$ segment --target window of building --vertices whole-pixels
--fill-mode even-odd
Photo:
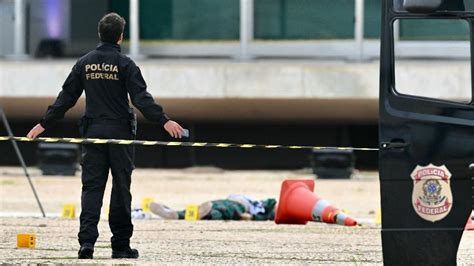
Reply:
[[[240,19],[239,0],[140,0],[140,38],[146,40],[239,40],[239,21]],[[129,16],[129,1],[111,1],[111,10],[124,16],[127,21]],[[125,32],[125,37],[128,38],[128,26]]]
[[[354,12],[355,4],[354,0],[256,0],[254,2],[254,27],[256,39],[271,40],[302,40],[325,39],[350,39],[354,38]]]

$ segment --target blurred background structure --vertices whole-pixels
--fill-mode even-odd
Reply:
[[[14,133],[21,137],[35,124],[58,93],[64,80],[77,58],[94,48],[97,42],[97,21],[107,12],[117,12],[127,20],[123,51],[138,61],[151,92],[174,119],[181,121],[189,128],[194,141],[337,146],[377,147],[379,51],[381,0],[116,0],[0,0],[0,102],[12,123]],[[407,20],[395,22],[396,55],[399,59],[396,76],[400,93],[460,101],[471,98],[469,24],[464,21]],[[138,167],[179,167],[213,165],[226,168],[255,169],[294,169],[310,166],[308,151],[165,148],[138,148],[136,162]],[[48,135],[78,137],[76,122],[84,108],[83,98]],[[163,130],[141,119],[139,129],[139,139],[168,139]],[[356,168],[377,169],[377,153],[356,153]],[[17,161],[9,143],[0,143],[0,165],[16,165]],[[28,164],[37,164],[37,144],[21,144]]]

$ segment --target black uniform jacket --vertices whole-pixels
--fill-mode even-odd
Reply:
[[[52,125],[59,119],[63,118],[66,111],[73,107],[84,90],[86,95],[86,104],[85,117],[90,119],[125,120],[130,119],[130,110],[128,94],[133,105],[140,110],[147,119],[163,125],[169,120],[160,105],[156,104],[152,97],[146,90],[147,86],[141,73],[134,61],[120,52],[120,46],[116,44],[106,43],[100,43],[95,50],[90,52],[78,60],[63,85],[62,89],[53,105],[49,106],[47,111],[40,123],[44,128],[48,128]]]

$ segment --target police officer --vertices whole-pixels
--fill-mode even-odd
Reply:
[[[169,119],[163,111],[162,107],[154,102],[153,98],[146,90],[146,84],[139,69],[133,60],[122,54],[119,46],[123,39],[125,20],[116,13],[111,13],[104,16],[98,23],[98,29],[100,42],[96,49],[79,59],[66,79],[56,100],[48,109],[41,121],[28,133],[27,137],[35,138],[53,125],[58,119],[63,118],[66,111],[73,107],[84,90],[86,95],[86,108],[84,117],[80,122],[81,133],[84,137],[95,138],[132,139],[135,133],[133,110],[129,107],[128,94],[135,107],[139,109],[147,119],[157,123],[165,129],[172,137],[181,138],[184,130],[179,124]],[[93,259],[94,245],[98,237],[98,225],[104,192],[110,168],[113,178],[113,184],[109,212],[109,224],[113,235],[111,239],[112,249],[112,258],[139,258],[138,250],[130,248],[130,241],[133,231],[133,226],[131,220],[131,196],[130,192],[131,174],[134,167],[133,161],[134,153],[133,146],[123,145],[95,145],[89,144],[82,147],[81,163],[82,167],[82,187],[80,225],[78,239],[81,246],[78,253],[79,259]]]

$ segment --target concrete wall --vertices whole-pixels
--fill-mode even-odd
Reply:
[[[225,119],[258,121],[262,120],[335,121],[376,121],[378,105],[379,69],[378,62],[354,63],[339,61],[307,61],[273,60],[239,63],[226,60],[145,60],[138,63],[149,86],[149,90],[174,118],[199,120],[216,120]],[[59,91],[74,62],[69,60],[59,61],[32,61],[20,62],[0,61],[0,103],[11,117],[28,118],[40,116]],[[402,92],[425,96],[433,95],[442,99],[468,99],[471,94],[469,61],[402,61],[397,64],[397,83]],[[70,117],[78,117],[82,111],[83,101],[71,112]]]

